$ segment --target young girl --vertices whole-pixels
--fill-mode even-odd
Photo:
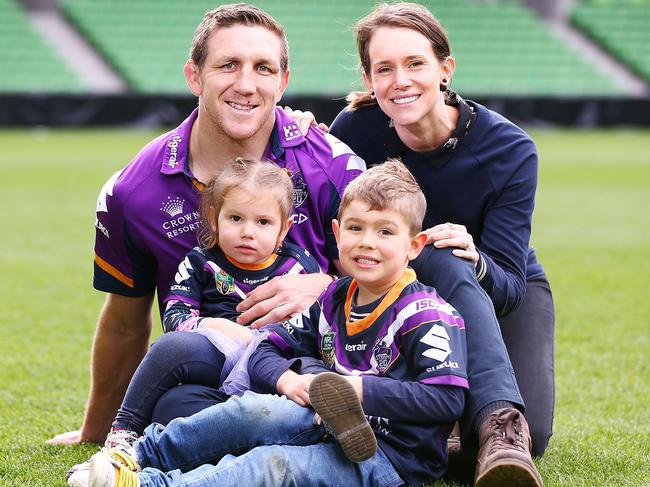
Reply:
[[[192,249],[180,264],[167,297],[163,323],[165,334],[154,343],[134,374],[105,443],[105,448],[126,447],[139,437],[150,423],[156,402],[165,392],[181,383],[200,384],[220,388],[226,395],[241,394],[248,388],[247,358],[267,333],[263,330],[254,330],[236,323],[236,306],[252,289],[277,275],[320,272],[318,264],[308,252],[283,241],[292,223],[290,214],[293,207],[293,185],[288,172],[271,163],[238,159],[223,170],[207,187],[203,194],[201,207],[202,231],[199,239],[202,246]],[[68,483],[72,485],[86,485],[87,469],[78,465],[69,472]]]

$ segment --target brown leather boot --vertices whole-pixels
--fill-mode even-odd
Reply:
[[[531,440],[528,426],[523,414],[513,408],[504,408],[493,412],[481,426],[479,434],[480,447],[476,472],[475,485],[479,487],[539,487],[543,485],[541,477],[534,464],[531,457]]]

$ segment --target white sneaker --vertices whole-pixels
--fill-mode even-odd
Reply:
[[[135,454],[132,445],[139,437],[138,433],[128,430],[117,430],[111,429],[105,441],[104,447],[101,450],[101,452],[107,452],[110,450],[117,449],[121,450],[129,455],[129,457],[135,458]],[[70,487],[88,487],[89,481],[90,460],[73,466],[66,474],[67,482]]]
[[[88,481],[88,487],[138,487],[140,483],[136,472],[140,470],[136,460],[128,455],[123,450],[115,449],[116,450],[101,451],[91,457]]]

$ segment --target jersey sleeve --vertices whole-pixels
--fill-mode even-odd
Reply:
[[[421,298],[409,304],[408,307],[415,308],[416,312],[408,315],[400,330],[401,350],[415,376],[416,381],[424,384],[447,385],[468,389],[467,368],[467,352],[464,323],[463,319],[452,306],[441,299],[433,292],[429,298]]]
[[[276,393],[276,385],[279,378],[286,370],[298,368],[300,364],[300,357],[319,357],[317,342],[318,324],[318,318],[320,314],[320,306],[318,302],[302,313],[274,327],[274,331],[260,344],[250,357],[248,366],[252,390],[261,393]]]
[[[111,177],[102,188],[97,201],[95,226],[96,230],[93,286],[98,290],[130,297],[139,297],[152,293],[155,287],[155,274],[156,268],[154,260],[135,244],[128,215],[125,209],[127,207],[128,191],[120,185],[120,180],[123,170],[120,170]]]
[[[538,159],[535,143],[526,134],[521,134],[519,138],[511,142],[512,147],[506,149],[509,159],[508,164],[515,168],[496,199],[489,207],[484,215],[479,253],[480,257],[476,267],[477,279],[492,300],[497,316],[505,316],[516,309],[521,303],[525,295],[526,283],[526,272],[537,179]]]
[[[330,222],[338,217],[338,210],[344,191],[348,184],[366,169],[366,165],[364,160],[355,154],[353,150],[346,144],[333,135],[327,133],[323,135],[330,146],[332,155],[327,168],[330,181],[330,194],[325,221]],[[326,241],[326,250],[329,261],[338,260],[338,249],[331,225],[327,225],[325,229]]]
[[[206,279],[207,273],[202,269],[205,259],[200,249],[195,248],[186,255],[179,265],[168,294],[164,301],[165,305],[165,310],[163,318],[163,328],[165,332],[176,331],[185,331],[198,328],[201,320],[200,313],[202,292],[210,282]]]

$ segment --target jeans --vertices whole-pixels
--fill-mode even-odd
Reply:
[[[300,406],[284,397],[246,392],[243,396],[231,398],[226,402],[212,406],[192,416],[173,420],[166,427],[156,424],[149,426],[144,435],[134,446],[137,459],[143,470],[138,474],[141,486],[200,486],[231,485],[239,487],[250,485],[304,486],[311,485],[359,485],[398,486],[404,483],[381,449],[369,460],[358,464],[346,460],[338,443],[325,441],[325,428],[314,421],[314,410]]]
[[[532,455],[541,456],[544,452],[552,434],[555,397],[554,368],[555,313],[553,299],[548,280],[544,276],[528,280],[524,300],[518,309],[500,320],[504,341],[514,368],[521,392],[527,406],[525,416],[529,425],[532,441]]]
[[[160,397],[166,392],[182,383],[189,383],[216,388],[220,385],[219,380],[225,357],[205,336],[191,332],[172,332],[162,336],[154,343],[137,369],[130,383],[121,406],[117,413],[113,427],[131,430],[141,434],[145,427],[151,423],[154,408]]]
[[[454,306],[465,320],[468,357],[467,369],[470,383],[464,414],[460,421],[463,446],[473,447],[478,443],[478,432],[472,429],[474,418],[483,407],[495,401],[510,401],[522,410],[524,404],[506,348],[491,300],[476,280],[474,267],[471,262],[454,256],[449,249],[437,249],[429,244],[411,265],[416,272],[419,281],[436,289],[440,296]],[[173,389],[165,394],[156,408],[155,421],[189,415],[214,404],[222,399],[213,396],[206,387],[181,386]],[[188,393],[195,396],[190,400],[185,399]]]

